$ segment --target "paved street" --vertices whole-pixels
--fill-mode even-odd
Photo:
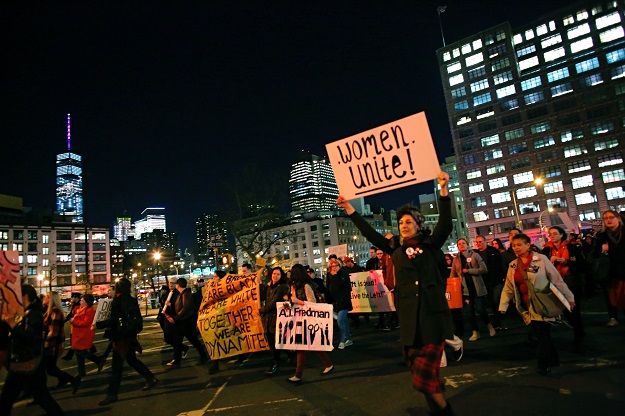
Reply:
[[[263,375],[269,361],[268,354],[252,354],[244,364],[229,365],[221,362],[222,371],[213,376],[208,376],[208,365],[196,366],[197,352],[191,351],[180,369],[166,370],[164,363],[171,358],[171,350],[162,349],[160,329],[152,317],[148,317],[141,340],[145,348],[142,359],[154,371],[161,382],[157,387],[146,393],[140,391],[145,381],[127,366],[117,402],[107,407],[98,407],[96,403],[104,397],[109,375],[110,357],[102,374],[97,375],[93,364],[88,364],[89,373],[75,397],[67,388],[50,390],[63,409],[72,415],[126,414],[138,415],[183,415],[196,416],[216,414],[225,415],[426,415],[425,402],[410,386],[410,376],[399,355],[398,330],[386,333],[366,325],[361,317],[361,327],[354,331],[354,346],[330,353],[336,368],[329,376],[320,377],[321,363],[314,354],[310,354],[304,376],[304,383],[298,386],[289,385],[285,379],[292,375],[294,368],[285,364],[278,375],[270,378]],[[587,332],[586,353],[581,355],[572,351],[572,331],[563,325],[558,326],[553,333],[563,362],[548,378],[535,373],[534,351],[526,344],[527,329],[515,315],[508,319],[509,330],[501,331],[491,339],[483,329],[481,339],[475,342],[465,341],[465,356],[460,363],[452,362],[440,372],[447,385],[447,395],[458,415],[555,415],[622,414],[625,407],[625,323],[612,329],[605,326],[607,319],[601,298],[585,302]],[[15,406],[13,416],[41,415],[41,409],[23,400]],[[71,374],[76,371],[75,362],[59,361]],[[98,350],[102,351],[106,345],[98,333]],[[48,382],[52,386],[56,384],[55,379]],[[378,319],[372,316],[371,325]]]

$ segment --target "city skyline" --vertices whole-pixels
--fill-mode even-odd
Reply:
[[[227,191],[234,181],[244,181],[252,191],[259,182],[284,178],[284,193],[288,192],[288,170],[301,149],[324,156],[324,144],[420,111],[426,111],[440,162],[451,153],[451,139],[435,50],[442,48],[441,25],[447,44],[510,19],[513,26],[532,20],[569,2],[512,2],[503,9],[498,2],[446,2],[447,10],[439,16],[436,11],[439,2],[399,5],[362,2],[355,6],[335,4],[329,7],[318,5],[263,6],[237,2],[227,5],[173,4],[156,1],[147,9],[137,4],[112,5],[107,2],[55,5],[12,5],[13,19],[1,28],[8,42],[3,73],[5,97],[0,130],[10,156],[0,169],[5,182],[0,193],[24,197],[24,205],[39,209],[54,207],[54,156],[64,150],[65,114],[72,113],[72,151],[82,155],[85,223],[111,226],[122,212],[138,213],[147,206],[164,206],[168,212],[168,228],[179,233],[182,248],[193,245],[194,221],[201,213],[231,211]],[[404,202],[417,201],[419,193],[430,192],[430,183],[368,198],[368,202],[392,209]],[[248,164],[255,164],[262,176],[238,178]]]

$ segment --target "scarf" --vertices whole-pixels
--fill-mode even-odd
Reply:
[[[619,244],[622,236],[622,228],[620,225],[616,230],[612,231],[611,229],[607,228],[606,230],[606,234],[609,240],[614,244]]]

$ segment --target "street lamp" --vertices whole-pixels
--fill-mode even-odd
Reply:
[[[523,230],[522,222],[519,215],[519,209],[516,196],[516,193],[521,187],[517,188],[514,188],[512,192],[512,196],[514,205],[514,210],[516,218],[516,227],[521,230]],[[533,181],[534,184],[539,185],[543,183],[543,179],[542,178],[538,178]]]
[[[40,295],[41,293],[42,295],[42,283],[44,279],[44,276],[40,274],[41,275],[37,275],[37,279],[39,282]]]

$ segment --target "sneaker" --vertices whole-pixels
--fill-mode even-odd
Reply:
[[[463,346],[461,346],[460,349],[456,350],[453,351],[453,356],[456,362],[460,361],[462,359],[463,355]]]
[[[344,342],[340,342],[338,346],[338,349],[342,349],[341,350],[345,348],[345,344]]]
[[[492,337],[496,335],[496,331],[494,327],[490,324],[488,324],[489,335]]]
[[[143,386],[142,391],[147,391],[158,384],[159,380],[155,378],[151,379],[153,380],[148,381],[144,387]]]
[[[287,381],[293,384],[300,384],[302,381],[302,379],[295,376],[293,376],[289,378],[288,377]]]
[[[471,337],[470,336],[469,341],[475,341],[479,339],[480,337],[479,332],[475,331],[473,331],[473,333]]]
[[[382,328],[382,331],[386,332],[390,332],[391,331],[390,327],[386,326]]]
[[[610,319],[606,325],[606,326],[611,327],[613,327],[619,325],[619,322],[614,318],[610,318]]]
[[[334,366],[332,365],[330,366],[325,368],[321,373],[321,375],[326,375],[332,372],[334,368]]]
[[[187,357],[188,353],[190,348],[187,346],[183,346],[182,355],[182,357],[183,359]]]
[[[344,344],[344,347],[352,346],[353,345],[353,341],[351,340],[346,340]]]
[[[175,367],[180,367],[180,363],[178,362],[174,359],[166,364],[167,366],[172,368]]]

